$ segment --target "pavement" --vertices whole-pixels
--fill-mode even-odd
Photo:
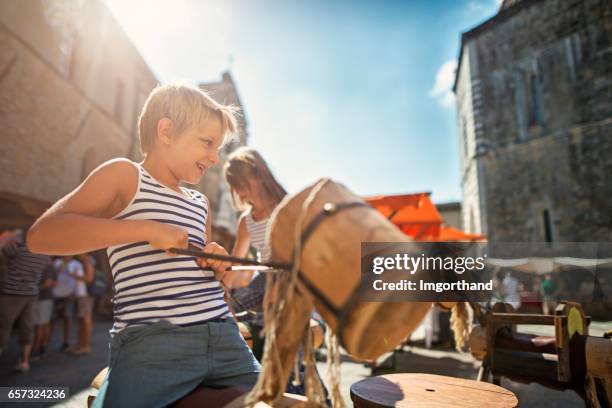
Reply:
[[[107,365],[108,333],[111,322],[95,322],[92,340],[92,354],[77,357],[58,351],[61,344],[58,326],[52,338],[50,352],[45,359],[32,363],[30,372],[23,374],[14,372],[18,354],[17,337],[13,336],[9,347],[0,358],[0,386],[56,386],[69,387],[69,398],[61,403],[24,403],[0,404],[3,407],[40,407],[81,408],[86,407],[87,396],[96,393],[89,386],[96,374]],[[417,346],[410,346],[401,351],[381,357],[373,373],[380,374],[388,372],[414,372],[444,375],[471,379],[475,380],[480,362],[476,361],[470,354],[438,349],[428,349]],[[501,385],[517,395],[520,407],[534,408],[561,407],[585,407],[582,400],[574,391],[558,391],[535,384],[523,384],[503,379]],[[340,389],[346,404],[351,407],[350,386],[354,383],[373,374],[372,368],[360,362],[355,361],[346,355],[342,355]],[[600,335],[612,327],[612,322],[592,322],[591,335]],[[549,327],[530,326],[524,329],[540,334],[548,334]],[[318,369],[325,381],[326,363],[317,362]]]
[[[107,365],[109,330],[112,324],[111,322],[95,322],[92,337],[92,353],[84,356],[73,356],[67,353],[59,351],[61,344],[61,325],[58,324],[52,336],[49,349],[45,358],[35,362],[31,362],[31,370],[26,373],[19,373],[14,371],[18,356],[19,349],[17,335],[12,336],[9,348],[0,356],[0,386],[21,386],[38,387],[42,386],[69,387],[69,398],[61,403],[29,403],[23,402],[11,404],[0,404],[3,408],[8,407],[24,408],[30,406],[39,408],[51,406],[66,408],[82,408],[86,407],[87,396],[95,392],[89,386],[96,374]],[[76,343],[76,324],[73,323],[72,344]]]

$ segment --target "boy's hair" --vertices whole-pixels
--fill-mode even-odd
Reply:
[[[189,129],[200,125],[210,118],[211,113],[215,115],[221,120],[224,142],[237,132],[237,119],[238,109],[232,105],[224,106],[212,99],[206,92],[194,87],[183,85],[171,84],[159,86],[152,90],[145,103],[140,114],[138,128],[142,154],[146,155],[154,146],[157,135],[158,121],[165,117],[172,121],[174,133],[177,135]]]
[[[227,161],[224,166],[224,176],[232,191],[232,196],[235,206],[239,209],[245,209],[246,206],[235,193],[235,189],[249,188],[248,179],[251,178],[258,182],[263,193],[267,194],[272,201],[277,204],[284,198],[287,193],[273,175],[263,157],[254,149],[247,147],[240,147],[234,151],[228,156]]]

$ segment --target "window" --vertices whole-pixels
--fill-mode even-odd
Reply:
[[[529,73],[528,76],[529,99],[528,108],[528,126],[543,125],[543,112],[542,107],[541,86],[539,78],[536,73]]]
[[[544,241],[549,243],[553,242],[553,238],[552,223],[550,211],[548,209],[544,209],[541,213],[542,221],[541,219],[542,233]]]
[[[461,129],[462,134],[463,148],[464,152],[464,156],[467,157],[468,155],[468,143],[467,130],[467,126],[465,118],[463,118],[462,121],[462,131]]]

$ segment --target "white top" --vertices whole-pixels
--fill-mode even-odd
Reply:
[[[252,210],[250,207],[245,213],[245,217],[246,227],[250,236],[250,243],[259,253],[260,260],[268,260],[269,256],[269,249],[266,245],[266,234],[269,217],[258,221],[254,220],[252,216]]]
[[[83,277],[85,274],[83,265],[78,261],[71,261],[68,268],[72,273],[79,277]],[[76,283],[75,296],[80,297],[85,297],[88,295],[87,290],[87,285],[84,281],[76,279]],[[73,262],[77,265],[70,266]]]
[[[84,274],[82,265],[77,260],[71,260],[66,264],[62,259],[58,259],[53,264],[54,268],[58,271],[56,283],[52,290],[53,296],[57,298],[63,298],[78,294],[77,293],[77,280],[70,275],[70,273],[74,273],[80,276]],[[86,287],[85,289],[85,296],[86,294]]]
[[[520,305],[520,297],[518,291],[518,280],[508,274],[502,281],[500,290],[503,297],[503,301],[512,304],[517,309]]]

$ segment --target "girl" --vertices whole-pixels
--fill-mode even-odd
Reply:
[[[231,189],[234,203],[237,208],[244,211],[238,219],[236,239],[232,253],[233,256],[244,257],[248,255],[250,246],[258,252],[257,256],[261,259],[267,259],[269,255],[265,245],[266,226],[273,209],[277,206],[287,193],[274,177],[266,163],[258,152],[251,148],[243,147],[234,151],[229,157],[224,169],[225,178]],[[248,321],[242,321],[247,325],[253,340],[253,353],[260,362],[263,352],[263,339],[259,334],[263,328],[263,310],[262,306],[265,288],[265,274],[254,275],[254,271],[245,271],[240,273],[225,274],[225,284],[231,288],[236,289],[234,298],[239,299],[240,305],[234,305],[234,310],[239,311],[243,306],[260,313],[256,316],[249,316]]]
[[[260,259],[265,261],[270,257],[269,248],[265,245],[266,229],[270,215],[287,193],[274,177],[266,163],[258,152],[251,148],[241,147],[230,155],[224,169],[225,178],[231,189],[234,202],[237,208],[244,211],[238,219],[236,239],[232,254],[233,256],[244,257],[249,253],[249,248],[253,247],[257,252]],[[238,300],[232,307],[234,312],[238,312],[245,307],[258,312],[256,316],[245,314],[246,319],[240,319],[247,327],[253,341],[252,352],[260,362],[263,354],[264,339],[262,335],[263,325],[263,305],[265,289],[265,274],[255,274],[252,270],[240,273],[226,274],[226,284],[236,290],[233,297]],[[322,320],[314,312],[310,323],[315,349],[323,343],[324,332]],[[290,378],[286,392],[306,395],[303,386],[294,386]],[[300,369],[302,378],[304,366]],[[239,318],[242,313],[236,313]]]

